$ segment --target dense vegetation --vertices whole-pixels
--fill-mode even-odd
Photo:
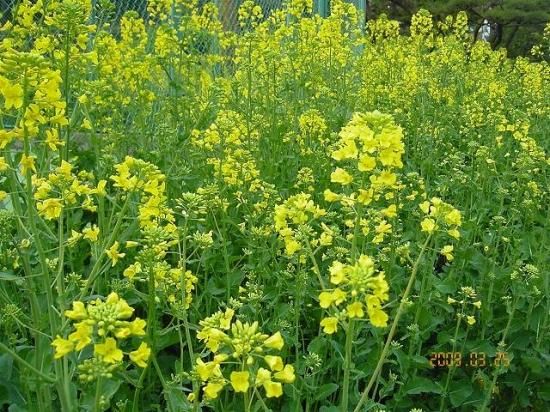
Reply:
[[[130,11],[113,31],[109,2],[99,1],[95,10],[87,0],[23,0],[0,30],[0,366],[0,407],[9,411],[268,411],[473,411],[546,411],[550,401],[549,361],[549,131],[550,69],[543,57],[549,51],[550,28],[533,51],[538,60],[508,58],[504,49],[494,51],[487,42],[473,42],[465,12],[436,21],[423,9],[411,17],[410,35],[402,34],[398,23],[383,16],[363,26],[356,9],[344,1],[332,0],[330,17],[313,15],[311,0],[293,0],[266,19],[254,1],[244,1],[239,12],[240,32],[225,31],[214,6],[193,0],[150,0],[147,21]]]

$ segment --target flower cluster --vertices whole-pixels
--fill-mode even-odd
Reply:
[[[230,186],[237,186],[244,187],[253,192],[260,190],[262,186],[262,182],[259,177],[259,171],[253,154],[258,149],[253,146],[259,140],[259,132],[250,129],[242,116],[236,112],[227,110],[218,113],[216,120],[205,131],[194,130],[192,134],[192,144],[203,151],[207,156],[207,163],[213,166],[216,177]]]
[[[294,367],[289,364],[285,365],[281,357],[273,354],[282,349],[285,341],[279,331],[271,336],[261,333],[257,321],[251,324],[238,321],[233,321],[234,311],[228,308],[225,312],[218,312],[200,322],[201,328],[197,336],[214,355],[213,360],[208,362],[197,359],[194,370],[203,384],[204,395],[208,399],[216,399],[220,393],[229,383],[235,392],[248,392],[251,387],[263,387],[267,397],[279,397],[283,395],[283,383],[292,384],[295,379]],[[228,380],[226,369],[235,369],[229,375]]]
[[[429,234],[432,234],[441,229],[445,229],[449,235],[456,239],[460,239],[460,233],[458,229],[462,223],[462,217],[460,211],[455,208],[451,205],[442,201],[440,198],[435,197],[425,201],[420,204],[420,208],[426,216],[421,222],[421,230]]]
[[[114,369],[121,364],[124,358],[124,353],[118,346],[124,341],[133,337],[142,338],[145,334],[146,321],[137,317],[130,321],[134,311],[126,301],[113,292],[105,300],[97,299],[86,304],[80,301],[73,301],[72,310],[65,310],[65,316],[73,322],[74,331],[66,339],[58,335],[51,345],[55,348],[55,359],[59,359],[74,351],[89,354],[87,347],[93,344],[93,351],[92,358],[79,365],[81,379],[91,381],[100,376],[109,376]],[[151,351],[147,344],[142,341],[138,348],[128,353],[130,360],[140,367],[146,367]]]
[[[322,318],[321,325],[325,333],[332,334],[337,331],[338,323],[350,319],[359,319],[365,317],[365,310],[372,325],[376,327],[386,327],[389,316],[382,310],[382,304],[388,300],[389,287],[383,271],[376,271],[374,260],[367,255],[361,255],[354,264],[345,264],[335,260],[330,267],[330,283],[336,287],[330,290],[325,290],[319,294],[319,304],[323,309],[327,309],[332,316]]]
[[[46,137],[41,143],[53,151],[57,151],[64,143],[60,140],[59,131],[60,126],[68,125],[68,120],[65,115],[65,108],[66,104],[61,94],[61,86],[62,80],[60,72],[50,68],[45,58],[37,53],[11,50],[2,53],[0,60],[0,94],[3,98],[4,115],[8,118],[13,117],[17,122],[11,130],[0,128],[0,149],[4,149],[14,140],[36,139],[41,135]],[[32,171],[36,172],[33,155],[26,150],[20,161],[23,172]],[[21,116],[17,114],[22,111]]]
[[[449,297],[447,299],[447,303],[451,305],[459,305],[459,311],[457,315],[459,320],[465,319],[467,324],[471,326],[476,323],[476,319],[473,312],[472,312],[471,308],[477,309],[481,309],[482,303],[477,297],[477,293],[473,288],[469,287],[462,287],[460,290],[460,298],[456,299]]]
[[[337,167],[331,174],[331,182],[338,184],[342,187],[340,193],[336,193],[329,189],[324,190],[325,200],[329,202],[339,202],[344,208],[351,211],[350,216],[356,217],[358,208],[370,206],[366,214],[357,222],[352,219],[346,222],[347,227],[353,228],[358,222],[364,235],[369,234],[371,227],[374,228],[372,240],[373,244],[380,244],[393,230],[393,226],[389,221],[396,216],[401,205],[395,201],[396,191],[403,188],[396,171],[403,167],[402,158],[404,152],[403,133],[401,128],[395,124],[392,116],[375,111],[367,113],[355,113],[350,121],[339,133],[339,140],[331,155],[333,159],[342,164],[343,167]]]
[[[274,215],[275,228],[285,245],[285,251],[288,256],[291,256],[305,247],[299,233],[300,228],[304,227],[314,220],[326,215],[326,211],[315,204],[311,198],[311,194],[301,193],[289,198],[281,204],[275,206]],[[330,229],[325,225],[323,225],[323,231],[319,238],[314,240],[313,244],[330,245],[332,242],[332,234]]]
[[[94,212],[97,210],[97,206],[92,195],[105,196],[105,187],[106,181],[100,181],[97,187],[93,187],[91,183],[93,176],[90,172],[82,171],[76,175],[73,171],[73,166],[69,163],[63,160],[59,166],[45,178],[39,178],[33,174],[34,198],[37,201],[36,206],[39,214],[48,220],[60,218],[59,217],[64,208],[69,207],[73,208],[80,207],[84,210]]]

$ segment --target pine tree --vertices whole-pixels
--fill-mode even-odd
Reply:
[[[461,11],[467,12],[475,35],[477,34],[486,20],[491,24],[492,32],[490,40],[493,48],[506,47],[511,56],[528,53],[532,46],[540,41],[545,25],[550,19],[550,1],[546,0],[449,0],[445,1],[437,0],[371,0],[369,4],[369,18],[375,17],[381,13],[385,13],[392,18],[402,21],[406,28],[410,22],[411,16],[421,8],[429,10],[437,20]]]

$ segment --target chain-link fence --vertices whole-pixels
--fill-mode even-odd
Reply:
[[[208,2],[213,2],[218,8],[220,15],[220,19],[223,23],[226,29],[230,29],[238,27],[237,22],[239,6],[243,3],[244,0],[199,0],[199,7]],[[127,10],[136,10],[140,15],[145,16],[147,8],[147,0],[112,0],[116,7],[115,18],[117,21]],[[256,3],[261,6],[265,16],[268,16],[272,11],[283,7],[287,0],[256,0]],[[331,0],[313,0],[313,11],[325,17],[329,14]],[[366,10],[367,4],[367,0],[346,0],[355,4],[359,10]],[[95,3],[100,0],[92,0]]]
[[[220,19],[223,23],[225,28],[229,30],[237,28],[238,9],[244,0],[199,0],[199,8],[209,1],[215,3],[218,8],[220,15]],[[113,21],[118,22],[124,13],[131,10],[135,11],[141,16],[145,18],[147,15],[147,0],[91,0],[93,6],[109,1],[113,7]],[[256,3],[261,6],[265,16],[268,16],[274,10],[283,7],[287,0],[256,0]],[[1,15],[3,15],[3,20],[9,19],[11,14],[11,9],[17,4],[18,0],[0,0],[0,21],[2,20]],[[313,11],[323,16],[329,15],[331,0],[313,0]],[[367,0],[346,0],[354,3],[359,10],[365,10],[367,5]]]

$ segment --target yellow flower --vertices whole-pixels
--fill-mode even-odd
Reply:
[[[282,382],[287,383],[289,384],[294,382],[295,380],[295,371],[293,366],[289,364],[285,365],[283,370],[274,374],[274,377],[278,380]]]
[[[334,301],[332,292],[320,292],[319,297],[320,307],[325,309],[329,307],[333,302]]]
[[[376,327],[385,327],[387,326],[388,316],[383,310],[379,309],[372,309],[369,313],[369,318],[372,325]]]
[[[53,345],[55,348],[55,353],[54,357],[55,359],[59,359],[71,352],[74,348],[74,344],[71,341],[61,338],[58,334],[56,338],[52,343],[52,347]]]
[[[451,297],[448,297],[447,299],[447,303],[449,304],[453,304],[457,302],[456,300]]]
[[[119,242],[115,241],[111,247],[111,248],[107,249],[106,252],[107,256],[111,259],[112,263],[112,267],[113,267],[117,264],[119,259],[123,258],[125,255],[125,253],[120,253],[118,252]]]
[[[73,229],[71,229],[71,236],[67,239],[67,243],[69,247],[71,247],[75,245],[82,237],[82,234],[78,232]]]
[[[331,276],[330,280],[332,284],[337,285],[343,281],[345,280],[346,272],[345,273],[346,267],[346,266],[340,262],[338,261],[334,261],[329,270]]]
[[[338,319],[334,317],[327,317],[322,320],[320,324],[323,327],[323,331],[328,334],[332,334],[336,332],[337,330]]]
[[[237,372],[235,371],[231,373],[230,378],[231,384],[235,392],[247,392],[249,387],[249,372],[245,371]]]
[[[339,161],[346,159],[351,159],[356,158],[358,154],[358,150],[354,140],[347,140],[343,146],[339,149],[332,152],[332,159]]]
[[[4,107],[6,110],[12,108],[18,109],[22,107],[23,103],[23,88],[18,84],[10,85],[6,83],[0,90],[0,91],[4,97]]]
[[[263,384],[263,386],[266,392],[266,396],[269,398],[274,397],[278,397],[282,396],[283,393],[282,388],[282,384],[278,382],[268,381]]]
[[[8,169],[9,167],[9,166],[4,157],[0,157],[0,172],[2,172]]]
[[[145,331],[144,329],[146,325],[146,321],[140,318],[135,318],[129,325],[131,335],[136,336],[143,336],[145,335]]]
[[[135,263],[129,266],[124,270],[123,275],[129,279],[130,281],[134,278],[136,274],[142,273],[141,264],[138,262]]]
[[[96,224],[91,227],[88,227],[84,228],[82,232],[83,234],[83,238],[91,241],[92,242],[97,242],[100,231]]]
[[[423,201],[419,206],[423,213],[428,214],[430,210],[430,202],[428,201]]]
[[[203,388],[203,390],[205,395],[207,399],[215,399],[219,396],[219,392],[223,389],[224,385],[220,383],[210,382]]]
[[[481,309],[482,304],[481,301],[475,301],[477,302],[473,302],[473,304],[477,309]]]
[[[36,204],[38,213],[42,216],[47,220],[57,219],[61,214],[63,206],[61,200],[56,198],[50,198]]]
[[[296,252],[301,249],[301,244],[294,239],[290,238],[287,239],[285,239],[285,245],[286,249],[285,250],[288,256],[291,256]]]
[[[65,310],[64,315],[68,318],[72,320],[83,320],[88,318],[88,314],[86,309],[84,303],[80,301],[74,301],[72,305],[74,309],[70,310]]]
[[[455,209],[445,215],[444,219],[446,224],[451,225],[460,226],[461,224],[461,212]]]
[[[338,288],[336,288],[332,293],[332,298],[335,304],[338,305],[342,303],[346,298],[347,297],[347,293],[344,291]]]
[[[454,260],[454,256],[452,254],[454,247],[451,245],[446,245],[440,250],[441,255],[445,256],[448,261],[450,262]]]
[[[255,385],[260,386],[264,384],[266,382],[271,380],[271,372],[268,370],[264,368],[260,367],[257,372],[256,375]]]
[[[378,296],[370,295],[366,297],[367,311],[371,324],[376,327],[387,327],[388,316],[381,308],[380,300]]]
[[[100,180],[95,190],[95,192],[98,196],[103,197],[107,194],[105,189],[106,187],[107,181],[105,180]]]
[[[107,296],[106,300],[106,304],[110,305],[114,305],[116,313],[118,319],[124,319],[128,318],[133,315],[134,309],[129,306],[126,300],[119,298],[118,293],[112,292]]]
[[[431,234],[435,231],[436,227],[435,221],[433,219],[429,218],[425,218],[421,223],[421,230],[430,234]]]
[[[7,196],[7,192],[0,190],[0,202],[4,200]]]
[[[335,183],[339,183],[343,185],[347,185],[351,183],[353,181],[353,177],[347,172],[343,169],[337,167],[335,171],[331,173],[331,182]]]
[[[385,170],[378,176],[371,176],[370,180],[373,184],[385,186],[391,186],[395,185],[397,180],[397,176],[393,173],[387,170]]]
[[[142,342],[137,350],[130,352],[129,355],[130,359],[139,367],[144,368],[147,366],[147,362],[151,354],[151,350],[145,342]]]
[[[123,352],[117,348],[117,344],[114,338],[108,337],[104,343],[94,345],[94,354],[98,356],[107,363],[113,363],[120,362],[123,357]]]
[[[69,335],[69,340],[76,344],[75,350],[79,351],[85,348],[89,344],[91,343],[91,336],[93,331],[93,327],[85,322],[81,322],[75,325],[76,331]]]
[[[369,205],[372,201],[374,194],[374,193],[373,189],[363,190],[365,189],[359,189],[359,195],[357,198],[358,202],[359,202],[364,205]]]
[[[266,347],[278,350],[282,349],[284,345],[284,340],[280,332],[276,332],[276,333],[267,339],[264,343]]]
[[[50,129],[46,131],[46,137],[45,142],[53,152],[58,150],[58,146],[62,146],[65,144],[59,138],[59,134],[57,129]]]
[[[446,232],[451,236],[456,239],[459,239],[460,237],[460,232],[456,229],[451,229]]]
[[[283,366],[284,366],[282,359],[280,356],[267,355],[263,358],[268,365],[272,371],[279,371],[283,370]]]
[[[376,166],[376,158],[372,157],[365,154],[360,157],[358,164],[358,170],[361,171],[369,171],[373,170]]]
[[[28,171],[32,171],[36,173],[35,161],[36,157],[36,156],[23,154],[20,161],[21,170],[23,175],[26,175]]]
[[[332,192],[330,189],[326,189],[323,194],[324,194],[324,197],[325,201],[330,202],[338,201],[341,197],[341,196],[336,193]]]
[[[365,315],[364,314],[363,308],[361,302],[355,302],[347,306],[347,313],[350,318],[361,318]]]
[[[470,326],[475,324],[476,322],[476,320],[474,316],[467,316],[467,322],[469,326],[470,324]]]
[[[209,377],[216,376],[220,376],[221,374],[220,365],[215,362],[210,362],[204,363],[201,359],[197,358],[196,362],[197,364],[195,369],[199,376],[202,381],[205,382],[211,378]]]

